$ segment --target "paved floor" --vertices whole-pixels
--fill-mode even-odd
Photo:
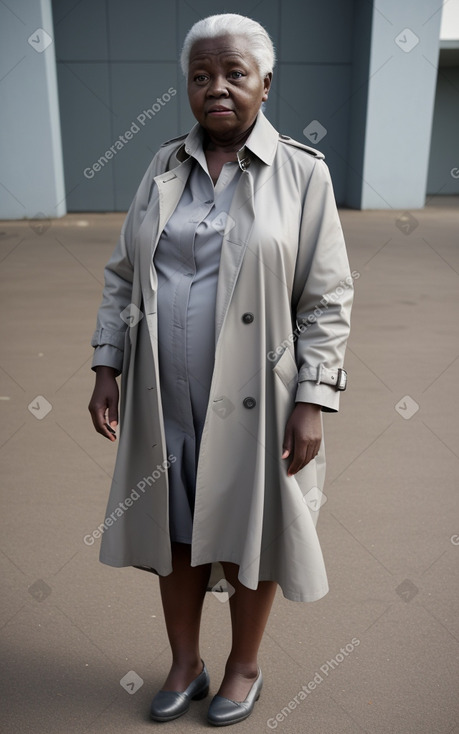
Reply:
[[[323,505],[318,526],[332,591],[314,604],[291,603],[278,594],[260,654],[266,685],[252,717],[237,727],[237,731],[325,734],[459,734],[458,484],[459,432],[458,420],[459,346],[458,336],[459,212],[456,200],[437,200],[424,210],[410,213],[341,211],[352,267],[358,274],[352,334],[346,360],[351,382],[338,415],[325,415],[328,458],[327,502]],[[0,222],[1,291],[3,296],[0,383],[2,490],[1,536],[2,730],[10,734],[75,734],[148,732],[160,727],[175,732],[204,732],[207,701],[196,702],[187,716],[170,725],[149,723],[146,714],[151,696],[162,681],[170,664],[156,578],[133,569],[114,570],[98,563],[98,544],[89,547],[82,541],[103,519],[115,448],[92,430],[87,405],[92,388],[90,339],[101,294],[103,266],[116,242],[123,215],[72,215],[50,223]],[[211,673],[213,692],[217,689],[229,642],[229,606],[210,594],[206,597],[201,650]]]

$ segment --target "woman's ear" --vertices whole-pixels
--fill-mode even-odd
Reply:
[[[268,98],[268,96],[272,80],[272,72],[269,72],[265,77],[263,81],[264,89],[263,98],[262,96],[262,101],[266,101]]]

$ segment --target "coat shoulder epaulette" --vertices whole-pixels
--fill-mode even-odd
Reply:
[[[282,142],[297,148],[305,150],[308,153],[319,159],[324,159],[325,157],[323,153],[316,149],[299,142],[286,135],[279,134],[279,140]]]
[[[181,135],[168,140],[162,143],[160,147],[164,147],[174,143],[181,142],[185,140],[188,134],[189,133],[185,133]]]

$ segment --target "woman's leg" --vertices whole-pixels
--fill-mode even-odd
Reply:
[[[210,564],[191,567],[191,546],[183,543],[172,543],[172,556],[173,572],[167,576],[160,576],[160,588],[167,632],[172,652],[172,667],[161,690],[172,691],[184,691],[195,677],[203,670],[199,649],[199,636],[202,608],[210,572]]]
[[[232,632],[232,648],[226,664],[224,677],[221,685],[218,694],[235,701],[244,701],[252,685],[258,674],[257,654],[273,602],[277,586],[276,582],[268,581],[261,581],[256,590],[249,589],[238,581],[238,566],[232,563],[222,562],[227,581],[234,587],[235,591],[229,599],[231,616]]]

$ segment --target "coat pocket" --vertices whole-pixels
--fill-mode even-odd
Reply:
[[[298,371],[294,356],[289,349],[285,349],[273,368],[274,373],[278,376],[286,388],[290,391],[296,389],[298,381]]]

